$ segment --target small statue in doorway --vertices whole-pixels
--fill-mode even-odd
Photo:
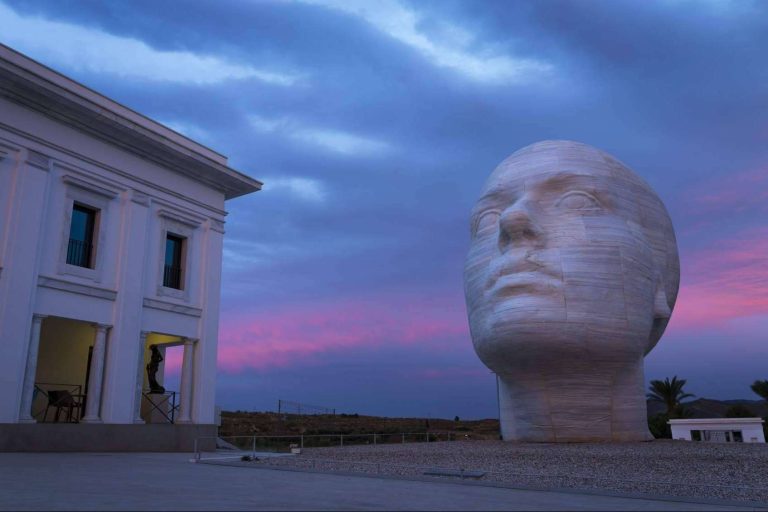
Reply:
[[[150,389],[150,393],[165,393],[165,388],[157,382],[156,375],[159,369],[159,364],[164,360],[157,345],[152,345],[150,345],[151,354],[150,361],[146,367]]]

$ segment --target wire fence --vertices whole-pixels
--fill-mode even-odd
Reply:
[[[278,414],[316,415],[336,415],[336,409],[328,407],[278,399]]]

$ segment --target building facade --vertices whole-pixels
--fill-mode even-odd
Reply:
[[[667,421],[671,428],[672,438],[676,440],[713,442],[729,442],[762,443],[766,442],[763,429],[764,419],[756,418],[716,418],[694,419],[674,419]]]
[[[83,450],[79,439],[88,437],[130,449],[130,439],[166,437],[165,443],[154,444],[157,449],[179,445],[178,437],[215,432],[214,401],[225,201],[260,189],[261,183],[228,167],[227,158],[75,82],[6,47],[0,46],[0,386],[0,449],[57,449],[48,440]],[[183,346],[179,389],[161,391],[149,378],[162,379],[165,349]]]

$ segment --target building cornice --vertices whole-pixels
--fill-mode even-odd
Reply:
[[[0,44],[0,95],[97,138],[221,191],[229,199],[260,190],[262,183],[229,167],[225,157],[142,115],[36,62],[6,46]]]
[[[64,291],[68,292],[112,301],[116,300],[117,295],[117,291],[101,287],[73,282],[48,276],[38,276],[38,286]]]

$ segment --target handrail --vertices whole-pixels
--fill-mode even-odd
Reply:
[[[149,414],[156,410],[171,424],[175,424],[175,415],[180,407],[180,403],[176,405],[176,398],[177,392],[167,390],[162,393],[153,393],[149,389],[147,393],[142,389],[142,395],[150,405]],[[148,397],[151,395],[162,396],[166,396],[165,400],[156,403]],[[167,412],[160,408],[161,405],[166,404],[170,401],[171,408]]]
[[[339,446],[344,446],[344,439],[367,438],[372,438],[374,445],[378,444],[378,441],[386,437],[400,437],[400,444],[406,444],[406,438],[420,437],[424,435],[424,441],[415,441],[418,442],[433,442],[429,439],[438,440],[440,436],[447,436],[449,441],[456,435],[452,433],[426,432],[400,432],[396,433],[344,434],[302,434],[262,435],[222,436],[200,436],[195,439],[194,446],[194,460],[201,460],[202,452],[199,448],[202,440],[216,440],[220,438],[224,440],[235,439],[250,439],[251,453],[255,456],[257,446],[256,439],[294,439],[299,440],[299,448],[305,449],[305,439],[321,438],[339,439]],[[394,443],[384,443],[387,444],[396,444]]]
[[[66,260],[67,264],[83,267],[89,267],[90,265],[92,251],[93,247],[90,242],[69,238]]]

